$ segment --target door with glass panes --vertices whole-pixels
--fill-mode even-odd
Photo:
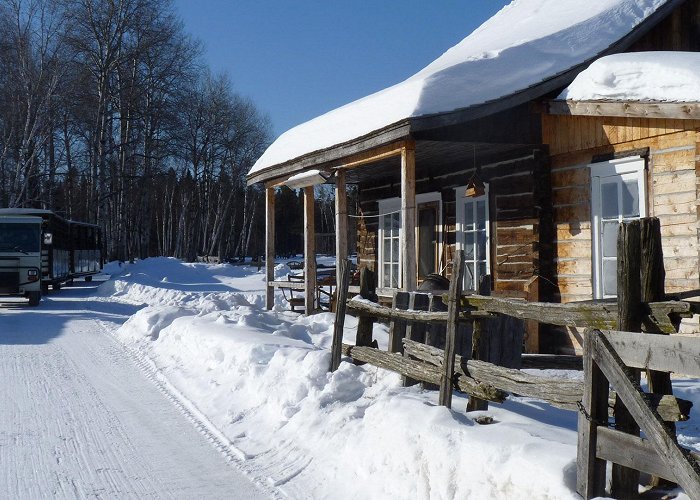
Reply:
[[[645,162],[643,158],[635,157],[599,163],[590,165],[591,171],[592,200],[593,272],[593,284],[594,298],[609,298],[617,296],[617,236],[620,222],[637,219],[646,216]]]
[[[463,286],[464,290],[479,290],[479,286],[483,278],[490,273],[490,240],[488,190],[488,185],[486,185],[485,194],[477,197],[471,197],[465,196],[466,187],[456,188],[458,247],[464,251],[465,265]]]

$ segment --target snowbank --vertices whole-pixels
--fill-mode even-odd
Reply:
[[[403,82],[341,107],[291,129],[280,136],[267,150],[250,170],[250,174],[313,152],[352,140],[412,117],[451,111],[480,104],[506,96],[546,80],[595,56],[628,33],[663,4],[666,0],[591,0],[584,2],[576,0],[514,0],[476,30],[429,65]]]
[[[700,102],[700,54],[687,52],[637,52],[613,55],[596,60],[591,66],[578,75],[569,87],[562,92],[558,99],[577,100],[614,100],[637,101]]]
[[[150,259],[128,266],[112,284],[102,284],[101,293],[113,300],[147,304],[122,325],[116,334],[136,355],[152,361],[158,371],[226,436],[244,468],[254,478],[277,488],[285,496],[302,498],[575,498],[575,413],[554,410],[534,400],[516,399],[488,412],[497,422],[490,426],[477,425],[462,412],[467,400],[455,397],[455,412],[436,405],[437,393],[401,387],[399,376],[370,366],[359,367],[345,361],[333,375],[327,372],[333,317],[330,313],[307,317],[288,312],[282,303],[269,313],[262,306],[262,293],[238,292],[256,287],[263,280],[255,268],[235,269],[230,266],[185,264],[173,259]],[[374,335],[386,346],[387,328],[377,328]],[[345,342],[353,341],[355,323],[348,321]]]

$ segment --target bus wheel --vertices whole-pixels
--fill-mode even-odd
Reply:
[[[57,291],[61,289],[61,283],[54,283],[53,288],[54,291]]]
[[[91,282],[92,280],[92,276],[86,276],[85,279],[86,282]]]
[[[39,305],[41,298],[41,292],[39,291],[35,291],[33,292],[29,292],[28,295],[29,301],[29,305],[33,307]]]
[[[49,285],[46,283],[42,283],[41,286],[41,294],[44,295],[48,295],[49,289]]]

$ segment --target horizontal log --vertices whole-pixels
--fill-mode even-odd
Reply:
[[[582,370],[583,368],[582,356],[568,355],[529,354],[522,354],[522,369],[548,369],[571,370]]]
[[[603,334],[626,365],[635,368],[640,368],[674,373],[700,377],[700,337],[677,335],[642,335],[630,332],[605,331]]]
[[[297,290],[305,290],[305,285],[303,281],[297,281],[299,282],[291,281],[269,281],[268,286],[277,288],[281,288]]]
[[[354,346],[343,344],[343,354],[351,357],[355,360],[368,363],[378,367],[390,370],[413,379],[439,385],[442,374],[436,365],[410,359],[398,353],[390,353],[369,347]],[[498,403],[502,403],[506,399],[507,394],[484,383],[479,382],[468,376],[460,376],[456,381],[456,388],[462,392],[478,398]]]
[[[447,312],[432,312],[412,310],[399,310],[384,306],[362,299],[354,298],[347,303],[348,310],[352,311],[356,313],[371,315],[380,318],[390,320],[419,321],[422,322],[447,322]],[[491,314],[478,311],[460,313],[459,321],[472,321],[476,318],[482,318],[491,316]]]
[[[578,101],[553,100],[548,102],[548,113],[554,115],[605,116],[668,119],[700,119],[700,106],[694,103],[647,102],[586,100]]]
[[[606,427],[599,426],[597,429],[596,458],[612,462],[673,481],[677,481],[674,469],[664,462],[651,442],[647,439],[642,438]],[[693,452],[689,453],[696,461],[700,461],[700,454]]]
[[[552,303],[534,302],[476,295],[462,295],[462,304],[463,308],[473,308],[481,311],[508,315],[523,319],[537,320],[541,323],[563,326],[586,327],[604,330],[611,330],[617,328],[617,302],[598,302]],[[688,302],[678,301],[648,303],[645,308],[651,312],[643,315],[643,322],[648,325],[653,325],[653,330],[664,333],[675,333],[676,329],[673,322],[669,316],[670,314],[680,317],[688,317],[692,315],[692,306]],[[443,295],[443,302],[447,299]]]
[[[481,361],[473,360],[464,361],[460,355],[455,356],[455,372],[459,378],[464,376],[473,378],[477,382],[484,383],[513,394],[540,399],[558,408],[570,410],[578,410],[578,403],[583,399],[583,382],[567,380],[555,377],[547,377],[532,375],[518,370],[501,367]],[[674,422],[688,420],[692,402],[670,396],[647,394],[650,403],[659,413],[664,421]],[[403,339],[405,353],[415,358],[440,368],[442,364],[442,350],[408,339]],[[611,393],[608,406],[613,409],[616,395]]]

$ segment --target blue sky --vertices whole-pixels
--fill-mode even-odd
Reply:
[[[175,8],[184,22],[186,31],[204,43],[205,57],[215,73],[228,72],[236,91],[253,99],[259,109],[270,116],[275,135],[327,111],[399,82],[416,72],[466,36],[510,0],[191,0],[174,0]]]

